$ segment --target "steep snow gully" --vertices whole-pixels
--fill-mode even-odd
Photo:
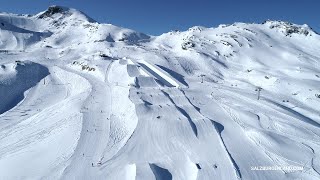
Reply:
[[[0,179],[94,179],[137,180],[154,179],[158,180],[265,179],[320,179],[320,64],[320,36],[308,26],[279,21],[267,21],[261,24],[234,23],[213,28],[193,27],[183,32],[175,31],[156,36],[151,36],[108,24],[100,24],[81,12],[70,8],[54,6],[36,15],[19,15],[0,13]]]

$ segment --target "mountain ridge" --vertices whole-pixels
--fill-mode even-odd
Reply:
[[[73,8],[66,7],[57,5],[52,5],[46,10],[39,13],[33,15],[29,14],[19,14],[21,15],[11,13],[1,12],[2,14],[6,14],[21,17],[36,17],[41,19],[46,18],[47,18],[54,15],[55,14],[61,14],[70,16],[74,13],[78,14],[84,17],[83,19],[89,21],[87,22],[93,23],[106,24],[104,23],[98,22],[93,19],[84,13]],[[290,28],[295,28],[300,27],[298,28],[303,28],[314,33],[319,34],[306,24],[302,25],[295,24],[287,21],[277,20],[273,20],[269,19],[259,23],[250,23],[238,22],[231,24],[221,24],[216,27],[233,26],[237,24],[270,24],[270,28],[271,27],[277,27],[283,26],[282,27],[286,26],[287,28],[292,27]],[[187,31],[189,31],[192,29],[204,29],[217,28],[215,27],[195,26],[191,26]],[[271,25],[272,23],[274,25],[272,26]],[[183,32],[185,31],[180,31]]]

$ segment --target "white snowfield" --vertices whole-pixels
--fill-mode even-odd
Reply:
[[[309,27],[278,21],[267,21],[261,24],[236,23],[231,25],[221,25],[215,28],[193,27],[184,32],[175,31],[156,36],[151,36],[108,24],[100,24],[77,10],[53,5],[47,10],[35,15],[0,14],[0,180],[33,179],[57,179],[172,180],[184,180],[291,179],[315,180],[320,178],[320,36]]]

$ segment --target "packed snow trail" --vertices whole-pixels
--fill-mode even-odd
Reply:
[[[242,176],[256,176],[258,179],[266,176],[273,177],[271,176],[286,178],[276,172],[271,173],[267,171],[262,172],[258,174],[252,174],[250,167],[254,164],[258,164],[257,160],[261,161],[264,159],[265,162],[269,161],[270,162],[265,164],[273,164],[286,163],[279,158],[279,154],[284,157],[291,160],[293,164],[304,166],[306,168],[313,168],[312,162],[314,154],[307,149],[298,146],[299,142],[309,141],[307,144],[319,143],[319,138],[318,134],[316,143],[313,139],[303,139],[307,134],[312,133],[311,137],[315,135],[313,131],[309,131],[295,129],[297,133],[287,132],[277,132],[281,129],[275,129],[271,126],[262,122],[255,128],[256,124],[247,124],[242,121],[247,118],[253,112],[269,112],[269,114],[274,114],[276,110],[272,109],[268,110],[269,106],[265,105],[264,101],[257,101],[254,96],[250,95],[245,98],[240,98],[244,93],[236,95],[234,92],[228,91],[229,87],[224,88],[221,85],[220,89],[211,88],[211,92],[212,100],[203,98],[198,98],[198,101],[207,102],[204,104],[194,101],[195,104],[200,108],[202,113],[208,118],[217,119],[216,117],[221,117],[218,119],[232,119],[232,121],[228,122],[219,120],[218,122],[224,124],[225,133],[221,134],[231,154],[238,155],[240,150],[242,157],[236,156],[234,158],[235,162],[241,162],[240,166],[239,166]],[[270,139],[270,136],[278,136],[278,141],[287,144],[288,148],[298,150],[305,155],[301,157],[293,154],[285,154],[289,150],[278,149],[279,144]],[[250,151],[242,151],[237,147],[241,146],[252,147],[251,149],[255,149],[255,146],[250,143],[253,142],[261,149],[259,150],[260,156],[258,152]],[[225,97],[231,97],[225,93],[233,92],[233,102],[224,102]],[[191,97],[200,96],[194,93],[187,92],[186,94]],[[267,140],[275,145],[273,146],[267,144],[263,144],[263,140]],[[236,105],[241,102],[243,104],[248,101],[249,104],[239,107]],[[310,178],[318,176],[317,173],[310,173]],[[242,130],[235,133],[237,126],[240,126]],[[309,126],[308,129],[311,128],[308,124],[303,123],[299,126]],[[230,138],[234,139],[234,143],[230,145]],[[254,109],[248,109],[248,107],[259,107]],[[285,121],[288,125],[293,124],[287,121]],[[281,118],[282,114],[278,114],[278,118]],[[265,127],[263,131],[258,129]],[[296,138],[298,133],[300,137]],[[236,142],[241,142],[241,144],[237,144]],[[276,134],[273,133],[274,129],[276,132]],[[289,136],[290,139],[284,138]],[[232,132],[228,131],[232,128]],[[244,136],[244,140],[240,138]],[[251,106],[253,102],[255,105]],[[242,160],[238,158],[245,158]],[[230,103],[235,105],[228,104]]]
[[[97,168],[92,168],[98,166],[99,162],[103,156],[103,150],[106,145],[108,141],[110,129],[110,114],[111,98],[110,93],[111,91],[109,85],[102,82],[90,76],[84,74],[80,74],[84,78],[91,84],[91,91],[88,97],[84,103],[81,108],[81,113],[83,114],[82,129],[80,138],[77,147],[70,160],[70,164],[68,166],[64,171],[62,179],[66,179],[81,178],[88,179],[99,173]]]
[[[131,86],[134,85],[134,78],[130,77],[128,74],[126,65],[122,65],[119,60],[115,60],[117,61],[112,61],[108,67],[108,72],[106,75],[105,81],[111,85],[111,91],[112,103],[110,107],[112,113],[110,119],[110,132],[108,144],[104,150],[104,154],[102,162],[111,159],[123,147],[134,132],[138,122],[138,119],[135,112],[135,107],[128,97]]]
[[[78,103],[85,100],[90,86],[84,82],[79,86],[78,82],[83,80],[79,77],[71,74],[57,67],[51,67],[52,77],[47,79],[47,84],[43,85],[42,82],[29,92],[23,102],[16,107],[2,115],[1,119],[5,117],[9,119],[6,123],[1,132],[1,154],[2,160],[0,166],[0,170],[10,169],[27,177],[32,177],[36,178],[45,177],[48,172],[53,177],[58,177],[61,170],[72,154],[77,144],[81,130],[81,122],[82,116],[79,108]],[[30,159],[30,156],[25,156],[26,150],[31,152],[38,157]],[[1,171],[1,175],[6,177],[10,171]],[[22,111],[27,112],[27,115],[16,116]],[[10,154],[16,154],[16,156],[10,156]],[[50,142],[50,145],[44,145]],[[20,150],[19,146],[24,148]],[[17,117],[13,119],[10,117]]]
[[[170,94],[175,95],[170,99],[158,89],[151,89],[137,89],[130,92],[132,101],[136,104],[137,110],[145,113],[137,113],[139,118],[138,125],[134,133],[127,143],[115,157],[102,163],[102,169],[110,169],[105,176],[112,177],[117,177],[114,172],[124,171],[118,167],[134,164],[136,168],[137,179],[143,179],[143,172],[148,171],[152,172],[155,177],[159,176],[152,166],[147,164],[153,164],[165,169],[175,179],[192,179],[196,178],[199,171],[199,176],[209,177],[213,177],[218,174],[222,177],[236,179],[238,175],[226,152],[226,150],[220,138],[219,134],[213,126],[206,126],[207,123],[211,124],[210,120],[206,119],[193,107],[179,90],[168,90]],[[224,162],[229,161],[229,171],[235,171],[235,175],[224,174],[217,169],[217,174],[204,170],[200,171],[196,168],[196,163],[191,161],[197,161],[201,167],[210,167],[214,169],[216,162]],[[197,124],[200,128],[199,138],[203,142],[199,144],[195,134],[189,134],[191,128],[188,124],[186,114],[196,120]],[[220,154],[220,158],[208,160],[206,156],[201,156],[208,150]],[[187,157],[180,152],[190,149],[196,150],[200,154],[190,154]],[[174,121],[167,119],[167,116],[158,116],[155,114],[163,114],[162,111],[170,111],[170,118],[177,117]],[[178,106],[174,101],[179,102],[179,106],[184,107],[185,112],[176,111],[170,107]],[[159,160],[172,150],[177,153],[175,153],[167,157],[167,160]],[[143,155],[139,152],[144,149],[149,149],[149,153]],[[183,139],[182,144],[178,143],[173,139]],[[167,126],[163,123],[170,123],[169,129],[163,129]],[[203,146],[211,146],[213,149],[204,149]],[[185,124],[184,130],[180,128],[181,123]],[[174,165],[181,164],[184,168],[179,168]],[[208,137],[207,131],[213,133]],[[162,141],[154,141],[161,137]],[[144,107],[146,105],[149,107]]]

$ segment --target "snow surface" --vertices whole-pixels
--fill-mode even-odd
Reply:
[[[196,26],[183,32],[175,31],[156,36],[152,36],[108,24],[100,24],[81,12],[67,7],[52,6],[47,10],[35,15],[0,14],[0,179],[126,179],[130,180],[159,179],[191,180],[204,179],[320,179],[320,46],[320,36],[307,25],[298,25],[280,21],[267,21],[261,24],[238,23],[211,28]],[[302,166],[304,170],[253,171],[253,166]]]

